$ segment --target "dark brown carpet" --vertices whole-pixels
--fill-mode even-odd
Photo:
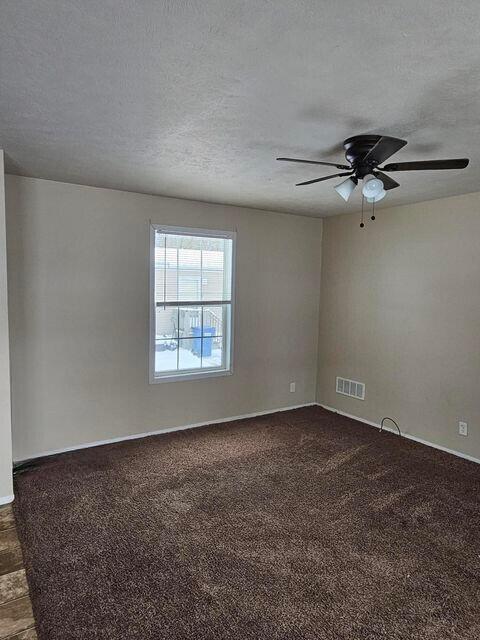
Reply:
[[[61,455],[18,477],[16,509],[40,640],[98,639],[105,640],[254,640],[480,639],[480,466],[313,407]]]

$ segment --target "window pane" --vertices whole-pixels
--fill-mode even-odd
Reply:
[[[201,337],[191,339],[189,338],[179,340],[179,370],[192,369],[199,369],[201,366]]]
[[[203,336],[223,336],[224,314],[224,305],[218,305],[216,306],[203,306]]]
[[[156,307],[156,312],[155,316],[156,322],[155,326],[156,336],[157,339],[172,338],[176,338],[178,335],[178,307]]]
[[[205,238],[202,254],[202,301],[217,300],[229,300],[231,296],[231,270],[230,270],[232,246],[232,240],[217,238],[213,239]]]
[[[184,301],[197,301],[201,300],[201,256],[203,252],[193,244],[193,248],[183,248],[181,242],[177,242],[180,246],[178,250],[179,259],[178,264],[178,299]],[[190,240],[195,240],[195,238],[190,238]]]
[[[155,299],[160,302],[193,301],[230,300],[231,294],[231,286],[232,240],[228,239],[212,237],[201,237],[155,232]]]
[[[203,337],[202,356],[202,368],[209,368],[213,367],[218,368],[223,365],[223,346],[224,342],[222,337]]]
[[[164,283],[165,297],[166,301],[174,302],[178,300],[178,253],[178,249],[173,241],[173,236],[167,235],[166,241]]]
[[[201,332],[202,315],[202,308],[199,306],[189,306],[185,307],[180,307],[179,312],[180,313],[179,317],[180,337],[184,338],[200,336]]]
[[[173,371],[177,370],[177,352],[178,344],[177,340],[169,339],[159,339],[155,341],[155,371],[159,373],[162,372]]]
[[[161,267],[158,266],[158,263],[156,263],[155,270],[155,302],[164,302],[165,297],[164,294],[164,284],[165,272],[163,266]]]
[[[164,298],[163,286],[164,278],[164,245],[165,235],[160,233],[155,232],[154,268],[155,270],[154,297],[154,302],[163,302]]]
[[[170,301],[176,301],[177,297],[177,249],[171,246],[170,235],[156,232],[155,237],[155,299],[157,302]]]

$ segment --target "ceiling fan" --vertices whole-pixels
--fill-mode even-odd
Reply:
[[[334,187],[335,191],[347,202],[359,181],[363,180],[362,194],[368,203],[376,203],[383,199],[388,191],[401,185],[383,172],[426,170],[437,170],[460,169],[466,168],[469,162],[467,158],[390,163],[382,167],[377,166],[384,162],[406,145],[407,141],[393,137],[377,135],[358,135],[344,140],[345,157],[350,165],[328,162],[281,157],[276,159],[282,161],[330,166],[347,171],[299,183],[295,186],[304,186],[338,177],[350,176],[347,179]]]

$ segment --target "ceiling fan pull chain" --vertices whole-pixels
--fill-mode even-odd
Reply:
[[[375,200],[373,200],[372,207],[372,213],[371,220],[374,221],[376,219],[375,214]]]
[[[364,196],[362,193],[362,202],[361,215],[361,219],[360,228],[364,228]]]

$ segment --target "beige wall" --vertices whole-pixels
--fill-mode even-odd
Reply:
[[[7,270],[6,247],[5,210],[4,185],[4,160],[3,151],[0,150],[0,504],[11,501],[13,495],[12,478],[11,414],[10,389],[9,354],[8,316],[7,293]]]
[[[315,401],[316,357],[322,220],[6,176],[14,449],[14,459],[89,442]],[[324,220],[323,254],[317,401],[377,423],[385,414],[396,418],[405,432],[446,447],[480,458],[480,240],[480,193],[379,211],[377,221],[360,230],[358,215],[337,216]],[[148,222],[238,231],[234,375],[230,377],[148,385]],[[336,374],[366,382],[366,400],[362,402],[335,394]],[[6,468],[0,497],[11,492],[8,449],[9,425],[2,422],[0,475]],[[458,436],[458,419],[469,422],[469,437]],[[2,411],[8,421],[8,393],[3,393]],[[297,393],[289,394],[289,381],[297,381]],[[8,359],[2,358],[2,364],[8,372]]]
[[[315,401],[322,220],[101,189],[9,176],[6,181],[8,236],[14,459],[21,459],[47,451],[115,437]],[[149,222],[237,231],[236,303],[234,374],[228,377],[148,385]],[[297,381],[296,394],[289,393],[289,381]]]
[[[374,222],[368,222],[363,232],[359,227],[359,215],[344,215],[324,220],[319,352],[318,401],[351,414],[376,422],[386,415],[397,418],[403,431],[445,447],[480,458],[480,193],[382,210]],[[337,375],[366,382],[366,401],[360,401],[335,394],[335,379]],[[466,438],[458,435],[458,420],[468,421],[470,434]]]

